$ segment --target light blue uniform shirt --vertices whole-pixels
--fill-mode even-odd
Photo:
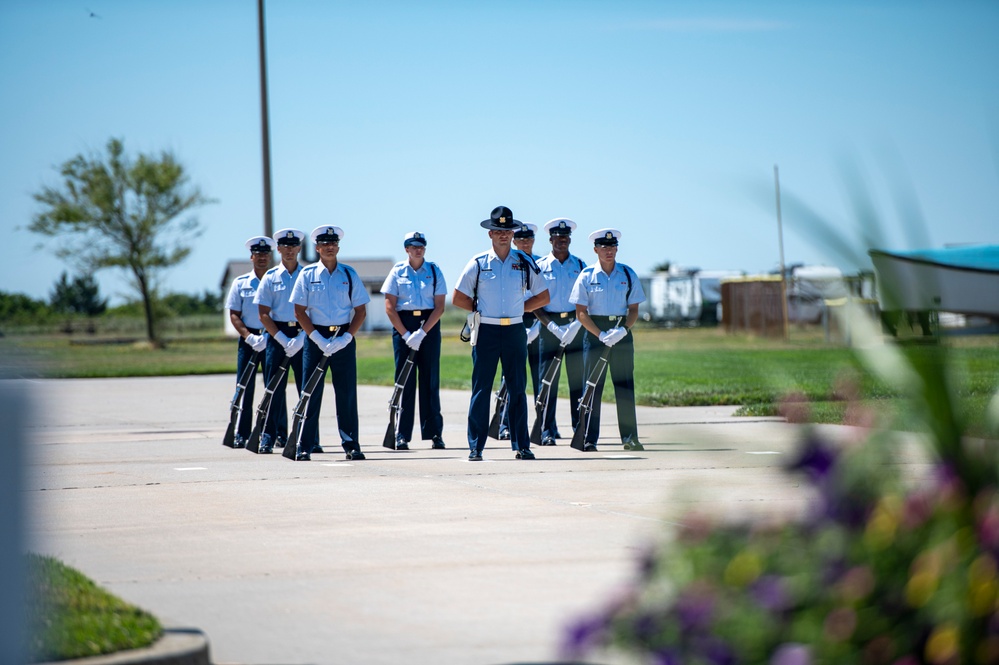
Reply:
[[[235,278],[230,287],[225,304],[226,309],[240,312],[240,318],[247,327],[258,329],[262,328],[258,307],[253,302],[261,280],[256,276],[255,272],[251,271]]]
[[[599,316],[625,316],[629,305],[644,302],[646,298],[640,281],[636,273],[625,265],[617,262],[610,275],[604,274],[598,262],[582,270],[574,285],[569,299],[571,303],[586,306],[588,314]],[[629,275],[631,292],[628,296],[629,287]]]
[[[303,268],[296,279],[291,296],[291,302],[295,305],[301,305],[307,307],[307,313],[314,326],[333,326],[346,324],[350,321],[354,308],[368,303],[370,298],[358,274],[344,263],[339,263],[331,274],[320,261]]]
[[[535,273],[528,260],[527,255],[519,250],[511,249],[506,261],[501,261],[492,249],[476,256],[466,265],[459,279],[455,289],[471,298],[475,297],[476,280],[478,276],[477,296],[478,300],[477,309],[483,317],[498,318],[513,318],[524,315],[523,305],[526,299],[547,290],[547,286],[539,274]],[[525,273],[527,277],[525,287]]]
[[[569,300],[574,285],[579,275],[586,266],[582,260],[571,254],[562,262],[558,261],[552,253],[538,260],[542,276],[546,282],[550,296],[550,303],[543,308],[547,313],[575,312],[575,305]]]
[[[256,305],[263,305],[270,308],[270,317],[277,322],[295,322],[294,304],[290,300],[291,293],[296,279],[302,270],[301,264],[297,265],[294,272],[289,273],[282,263],[267,271],[261,280],[254,299]]]
[[[443,275],[440,270],[429,261],[425,261],[419,270],[414,270],[407,260],[394,265],[381,287],[381,293],[393,295],[397,298],[396,309],[404,311],[423,310],[433,310],[435,305],[434,300],[436,295],[447,295],[447,287]]]

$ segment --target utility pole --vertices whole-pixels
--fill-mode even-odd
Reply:
[[[774,167],[775,187],[777,221],[779,248],[779,254],[781,282],[780,290],[781,294],[781,301],[783,328],[783,337],[785,342],[789,340],[789,330],[786,280],[782,229],[781,204],[778,167],[775,163]]]
[[[273,236],[270,159],[269,132],[268,97],[266,63],[266,46],[264,20],[264,0],[258,0],[258,37],[260,88],[261,99],[263,190],[264,235],[269,237]]]

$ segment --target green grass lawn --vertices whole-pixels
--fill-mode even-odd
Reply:
[[[890,411],[896,404],[898,395],[864,373],[851,350],[841,345],[826,343],[819,330],[793,330],[790,342],[727,334],[720,328],[668,329],[639,326],[636,330],[636,397],[639,404],[654,406],[741,405],[743,415],[775,415],[781,398],[797,393],[813,403],[813,418],[819,422],[841,422],[845,404],[836,388],[844,377],[858,377],[861,397],[876,409]],[[182,326],[161,350],[138,343],[122,343],[115,337],[103,341],[97,336],[32,333],[0,337],[0,374],[7,376],[106,377],[233,373],[235,369],[235,341],[199,326],[185,332]],[[944,339],[955,378],[954,385],[966,405],[973,432],[983,433],[986,403],[999,384],[999,339],[993,337],[956,337]],[[358,339],[358,377],[362,384],[392,385],[394,368],[389,334],[365,334]],[[458,339],[459,318],[445,319],[441,366],[441,387],[462,390],[470,389],[471,366],[470,347]],[[911,356],[929,353],[929,347],[914,344],[902,347]],[[603,392],[606,401],[613,401],[613,389]]]
[[[157,619],[148,613],[124,602],[96,586],[89,578],[55,559],[32,554],[28,556],[28,582],[29,596],[26,608],[29,636],[28,654],[30,662],[54,661],[95,656],[148,646],[162,635],[162,628]]]

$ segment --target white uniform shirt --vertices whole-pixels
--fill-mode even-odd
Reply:
[[[276,322],[296,322],[294,305],[290,299],[292,290],[296,279],[302,270],[301,264],[297,265],[294,272],[289,273],[282,263],[266,272],[261,280],[254,299],[256,305],[263,305],[270,308],[270,317]]]
[[[226,309],[240,312],[240,318],[247,327],[257,329],[262,328],[258,307],[253,303],[260,281],[253,270],[235,278],[230,287],[225,304]]]
[[[340,262],[331,274],[320,261],[302,269],[292,290],[291,300],[293,304],[306,306],[309,317],[313,325],[324,326],[344,325],[350,321],[354,308],[369,303],[370,297],[355,270]],[[348,269],[351,275],[348,279]]]

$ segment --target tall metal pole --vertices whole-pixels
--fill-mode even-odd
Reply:
[[[781,301],[783,325],[783,337],[786,342],[789,338],[789,326],[788,317],[787,294],[782,227],[780,189],[778,167],[775,163],[774,168],[776,205],[779,248],[780,271],[781,279]]]
[[[263,180],[264,234],[269,237],[273,235],[271,191],[268,100],[266,64],[266,46],[264,20],[264,0],[258,0],[258,25],[260,90],[261,100],[262,144]]]

